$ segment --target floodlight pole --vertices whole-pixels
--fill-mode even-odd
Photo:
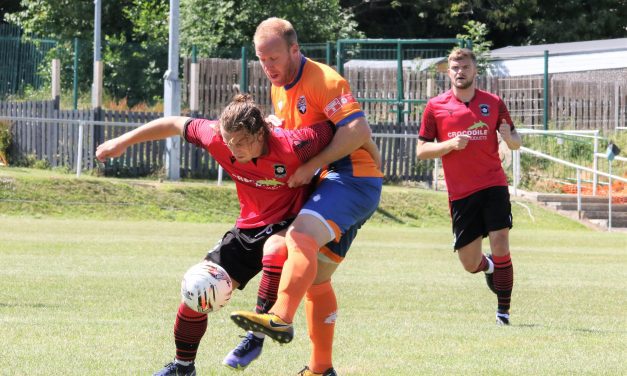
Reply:
[[[164,116],[176,116],[180,115],[180,100],[179,71],[178,67],[179,61],[179,0],[170,0],[169,23],[168,69],[164,76]],[[179,180],[180,176],[180,136],[174,136],[166,140],[165,167],[168,180]]]

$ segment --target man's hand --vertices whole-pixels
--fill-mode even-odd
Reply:
[[[288,186],[291,188],[295,188],[304,185],[309,184],[314,176],[318,169],[317,167],[313,167],[309,164],[305,163],[298,168],[295,172],[288,180]]]
[[[126,151],[127,147],[119,138],[115,138],[107,141],[97,147],[96,153],[96,157],[100,162],[105,162],[107,158],[115,158],[120,156]]]
[[[450,150],[464,150],[467,145],[470,139],[470,136],[463,134],[461,134],[452,139],[448,140],[449,146]]]
[[[268,115],[265,120],[266,120],[266,122],[270,124],[274,127],[283,127],[284,123],[284,121],[276,116],[277,115]]]
[[[499,127],[499,132],[503,141],[505,142],[510,150],[515,150],[519,149],[522,144],[521,137],[515,129],[512,132],[511,126],[503,119],[501,124]]]
[[[499,127],[499,132],[503,140],[507,143],[511,142],[512,137],[511,134],[511,126],[504,120],[506,119],[502,119],[502,123]]]

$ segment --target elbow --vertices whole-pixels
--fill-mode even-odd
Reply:
[[[362,144],[364,144],[368,142],[372,139],[372,132],[369,126],[365,126],[367,127],[360,127],[359,132],[359,137],[362,142],[363,140]]]
[[[508,148],[513,151],[518,150],[519,150],[522,145],[522,142],[518,141],[514,141],[512,142],[507,144]]]
[[[370,127],[368,123],[365,118],[361,117],[347,124],[346,128],[350,129],[349,133],[352,133],[352,137],[357,141],[359,141],[363,144],[370,141],[372,137],[372,132]]]

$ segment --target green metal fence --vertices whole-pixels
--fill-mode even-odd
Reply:
[[[12,94],[21,94],[26,87],[30,86],[36,89],[40,88],[44,81],[39,73],[41,66],[45,59],[47,52],[56,46],[57,42],[53,40],[32,38],[32,36],[24,35],[20,28],[14,25],[0,24],[0,99]]]
[[[412,69],[427,70],[441,60],[446,58],[453,47],[458,46],[472,48],[469,41],[458,39],[345,39],[336,41],[336,56],[337,70],[341,75],[345,75],[345,63],[357,60],[368,61],[363,63],[366,67],[374,61],[387,61],[391,68],[396,68],[396,95],[392,99],[385,93],[372,97],[356,97],[358,101],[365,105],[370,103],[388,104],[396,114],[396,123],[406,123],[406,116],[416,105],[425,104],[429,97],[419,98],[406,98],[405,93],[405,62],[423,61]]]

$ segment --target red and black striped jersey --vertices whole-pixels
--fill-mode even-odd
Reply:
[[[320,151],[331,141],[335,128],[331,122],[320,122],[310,127],[298,130],[287,130],[280,128],[274,128],[267,137],[267,153],[246,163],[237,162],[224,141],[219,129],[218,122],[204,119],[191,119],[185,126],[184,136],[185,140],[208,151],[231,177],[235,183],[240,204],[240,215],[236,222],[237,228],[254,228],[276,223],[296,216],[309,195],[310,187],[289,188],[287,184],[288,179],[296,170],[301,165]]]
[[[462,102],[449,90],[429,100],[423,114],[422,121],[419,132],[419,139],[429,142],[436,140],[442,142],[453,138],[461,134],[469,135],[470,140],[465,149],[450,152],[441,157],[448,192],[450,200],[457,200],[468,196],[482,189],[494,186],[507,186],[507,181],[498,152],[498,142],[497,131],[503,119],[514,129],[513,123],[506,107],[502,100],[497,96],[488,92],[476,89],[475,94],[471,101],[467,103]]]

